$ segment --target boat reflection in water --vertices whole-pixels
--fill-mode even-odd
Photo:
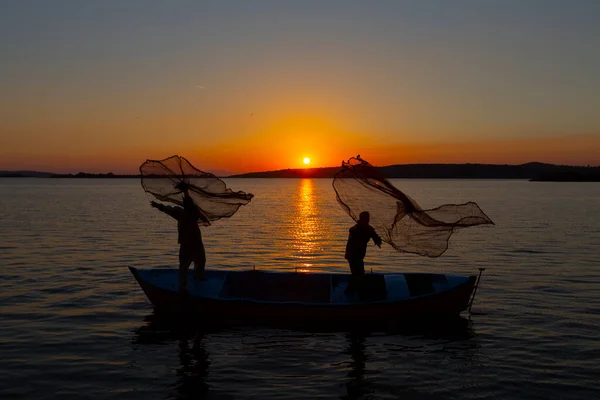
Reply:
[[[328,324],[308,325],[298,324],[239,325],[203,320],[180,319],[154,312],[145,318],[145,323],[134,332],[132,344],[149,372],[158,371],[168,372],[166,377],[153,380],[157,390],[175,391],[169,398],[208,398],[268,397],[276,393],[302,397],[317,390],[326,395],[351,399],[364,397],[374,393],[391,390],[395,395],[415,393],[415,388],[411,388],[410,371],[421,361],[433,358],[462,365],[469,364],[478,357],[479,347],[471,321],[460,317],[442,324],[421,322],[415,325],[383,326],[377,330],[365,328],[364,324],[357,323],[342,330]],[[378,383],[382,374],[392,375],[389,380],[397,382],[394,388]]]
[[[154,362],[168,364],[165,360],[170,359],[169,354],[157,357],[161,352],[174,350],[177,354],[179,365],[175,366],[176,384],[172,385],[169,378],[165,382],[165,386],[169,388],[175,387],[175,396],[168,396],[178,398],[205,398],[210,388],[206,381],[209,372],[210,358],[205,346],[205,338],[207,331],[200,325],[151,314],[145,318],[145,323],[135,331],[132,341],[135,350],[149,350],[149,357],[144,361],[144,365]]]

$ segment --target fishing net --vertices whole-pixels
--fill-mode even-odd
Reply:
[[[366,161],[357,156],[352,158],[346,162],[342,162],[342,169],[334,176],[333,185],[337,200],[345,211],[357,222],[361,211],[369,211],[371,218],[371,224],[384,241],[400,252],[412,253],[430,257],[439,257],[447,250],[450,237],[457,229],[484,224],[494,224],[475,202],[460,204],[448,204],[424,211],[415,201],[392,185],[378,170]]]
[[[184,189],[186,188],[197,210],[201,216],[197,223],[205,226],[210,225],[210,221],[232,216],[241,206],[249,203],[254,195],[240,191],[235,192],[228,188],[224,182],[213,174],[196,169],[186,158],[175,155],[162,160],[148,160],[140,166],[141,182],[144,191],[152,195],[159,201],[170,203],[183,207],[184,195]]]

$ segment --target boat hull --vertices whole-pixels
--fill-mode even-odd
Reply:
[[[346,303],[342,304],[259,301],[250,299],[210,298],[195,296],[159,287],[143,277],[136,268],[129,268],[146,295],[157,311],[173,314],[193,314],[214,318],[236,318],[243,319],[311,321],[322,322],[368,320],[394,320],[398,319],[458,315],[467,308],[476,282],[476,276],[465,277],[465,281],[447,290],[439,292],[396,300]]]

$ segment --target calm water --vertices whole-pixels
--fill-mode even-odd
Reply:
[[[401,180],[393,182],[425,207],[473,200],[496,222],[497,226],[469,228],[453,236],[449,251],[437,260],[397,254],[388,248],[369,247],[367,267],[377,271],[425,271],[466,274],[477,273],[477,267],[487,267],[470,319],[464,318],[457,326],[394,330],[381,332],[315,332],[277,328],[181,326],[158,318],[126,267],[176,266],[178,252],[175,221],[151,208],[138,180],[86,180],[0,179],[0,398],[152,399],[191,398],[309,398],[380,399],[597,398],[600,394],[600,185],[593,183],[534,183],[521,181]],[[330,180],[248,180],[227,180],[232,189],[254,192],[254,200],[232,217],[203,230],[208,256],[208,268],[241,269],[256,268],[346,272],[343,253],[347,230],[353,224],[336,203]]]

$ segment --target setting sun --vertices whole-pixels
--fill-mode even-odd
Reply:
[[[310,165],[310,160],[311,162],[310,158],[306,157],[303,159],[304,164],[308,165],[309,163]]]

